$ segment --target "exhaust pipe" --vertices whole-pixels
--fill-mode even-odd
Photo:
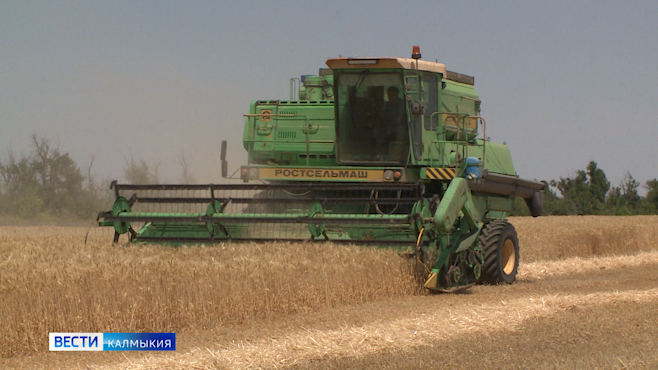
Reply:
[[[511,196],[520,197],[524,199],[529,209],[532,216],[536,217],[541,215],[543,210],[543,190],[547,188],[548,184],[544,181],[537,181],[522,179],[513,176],[491,173],[485,170],[482,175],[482,179],[468,181],[469,189],[474,192],[492,193],[507,196]]]

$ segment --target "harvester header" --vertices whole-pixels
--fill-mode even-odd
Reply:
[[[432,289],[452,291],[465,288],[477,282],[510,283],[515,280],[519,258],[518,239],[513,227],[505,219],[517,196],[525,199],[534,217],[542,213],[544,182],[519,178],[514,170],[508,146],[488,141],[473,77],[449,71],[443,64],[420,60],[420,49],[415,46],[411,58],[330,58],[317,75],[306,75],[291,80],[290,100],[255,100],[245,116],[243,143],[248,155],[248,164],[237,171],[244,184],[206,185],[114,185],[117,200],[112,210],[99,214],[99,224],[115,227],[115,242],[125,232],[133,242],[185,243],[289,240],[322,241],[406,247],[427,273],[425,287]],[[221,158],[223,176],[227,178],[226,147],[224,142]]]

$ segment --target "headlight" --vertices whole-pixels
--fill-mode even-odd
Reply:
[[[240,173],[241,173],[241,177],[244,181],[253,180],[258,180],[259,178],[259,172],[258,168],[242,167]]]

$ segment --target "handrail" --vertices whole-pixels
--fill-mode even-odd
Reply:
[[[481,116],[472,116],[467,113],[455,112],[442,112],[435,112],[430,115],[430,131],[436,131],[437,138],[444,136],[444,125],[441,119],[438,119],[438,124],[436,129],[433,129],[432,120],[435,115],[440,115],[444,114],[453,115],[462,122],[457,126],[458,130],[458,138],[467,138],[468,132],[467,119],[476,119],[476,131],[478,123],[482,124],[483,128],[483,135],[482,144],[474,144],[477,146],[482,146],[482,161],[484,166],[485,162],[486,142],[486,120]],[[433,140],[429,142],[435,145],[438,157],[442,159],[445,157],[445,145],[438,145],[450,143],[458,145],[456,146],[462,145],[462,158],[468,158],[468,146],[472,144],[468,141],[458,140]],[[465,169],[467,163],[463,163],[460,167],[461,172]],[[430,154],[430,167],[433,166],[433,158]]]
[[[439,118],[437,118],[437,126],[436,130],[433,130],[432,122],[432,118],[436,115],[438,115],[442,113],[438,111],[433,113],[430,116],[430,131],[437,131],[437,136],[441,135],[442,137],[443,133],[443,128],[442,126],[443,124]],[[442,153],[444,148],[441,148],[437,146],[437,154],[439,158],[443,158],[444,154],[445,153]],[[433,159],[431,153],[431,145],[430,147],[429,155],[430,161],[430,167],[433,167]]]
[[[485,154],[487,138],[486,135],[486,121],[483,117],[479,116],[473,116],[473,118],[475,118],[479,120],[482,124],[483,128],[483,132],[482,157],[483,167],[484,169],[485,159]]]

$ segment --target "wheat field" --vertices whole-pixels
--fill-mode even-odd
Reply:
[[[47,353],[48,332],[201,332],[228,325],[248,327],[250,322],[277,322],[293,316],[309,314],[326,309],[384,303],[389,306],[403,298],[421,294],[408,261],[398,256],[397,251],[362,247],[316,244],[220,244],[210,247],[199,246],[174,248],[151,245],[113,245],[111,231],[93,228],[88,243],[83,242],[86,228],[45,226],[19,227],[0,226],[0,349],[2,358],[25,359]],[[632,256],[638,253],[658,250],[658,216],[639,216],[627,217],[569,216],[538,218],[511,218],[521,243],[521,275],[532,276],[532,270],[549,269],[561,263],[594,257]],[[509,287],[489,287],[504,292]]]
[[[227,244],[210,247],[183,247],[175,248],[152,245],[112,246],[110,233],[100,233],[83,244],[86,228],[64,227],[1,227],[0,232],[0,318],[0,348],[2,357],[47,351],[47,332],[175,332],[183,329],[198,330],[258,318],[269,318],[321,308],[412,294],[416,288],[403,260],[394,251],[329,245],[272,243],[268,244]]]

